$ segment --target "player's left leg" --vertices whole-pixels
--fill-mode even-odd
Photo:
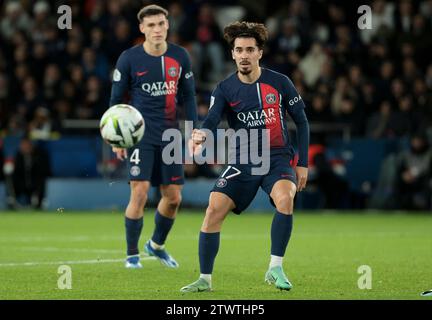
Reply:
[[[270,194],[276,208],[276,212],[273,218],[271,229],[271,256],[269,268],[265,276],[265,280],[270,284],[274,283],[277,288],[284,290],[290,290],[292,286],[282,269],[282,262],[291,235],[293,219],[294,198],[296,193],[296,185],[292,181],[283,179],[285,180],[279,180],[274,184]]]
[[[165,249],[165,241],[173,225],[179,207],[181,202],[181,193],[182,185],[169,184],[171,185],[160,185],[161,197],[155,215],[155,228],[151,239],[145,244],[145,250],[149,255],[157,257],[163,264],[169,267],[176,268],[180,265],[177,262]]]
[[[198,280],[180,289],[181,292],[196,292],[211,291],[212,284],[211,283],[214,264],[219,248],[220,240],[220,233],[223,222],[228,213],[236,207],[234,201],[226,194],[219,192],[211,192],[209,202],[204,220],[202,224],[199,236],[199,250],[200,276]]]

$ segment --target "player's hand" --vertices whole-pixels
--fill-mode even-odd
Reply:
[[[305,188],[307,182],[308,172],[308,168],[302,167],[297,166],[295,169],[297,178],[297,191],[300,192]]]
[[[188,143],[189,154],[190,156],[199,154],[201,152],[202,148],[202,143],[206,140],[206,136],[204,131],[196,129],[194,129],[192,133],[192,136]]]
[[[123,148],[112,147],[112,151],[116,154],[117,159],[121,160],[122,162],[125,159],[127,159],[127,149]]]

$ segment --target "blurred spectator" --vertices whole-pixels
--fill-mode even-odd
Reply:
[[[426,120],[429,126],[432,125],[432,108],[429,107],[432,106],[432,93],[427,87],[425,82],[422,78],[418,78],[414,81],[413,88],[413,96],[415,100],[415,104],[416,108],[421,114],[426,116]]]
[[[328,86],[333,86],[335,74],[334,76],[333,62],[329,59],[323,63],[320,70],[320,74],[317,80],[318,85],[319,84],[324,85],[328,88],[330,87]],[[330,92],[326,92],[326,94],[330,95]]]
[[[105,54],[107,48],[106,39],[102,29],[98,27],[95,27],[91,29],[90,36],[90,42],[89,47],[94,50],[98,54]]]
[[[272,52],[277,53],[284,54],[288,54],[289,52],[299,50],[303,44],[302,45],[302,40],[297,28],[295,21],[292,19],[286,18],[281,22],[280,31],[276,36],[274,40],[269,43],[269,47]]]
[[[374,139],[387,138],[392,138],[396,136],[399,136],[406,132],[406,128],[402,127],[400,130],[400,117],[392,111],[391,105],[389,101],[383,101],[380,106],[379,110],[375,112],[368,118],[365,132],[366,136]]]
[[[376,0],[372,2],[373,22],[373,27],[370,29],[361,30],[360,35],[362,40],[365,44],[369,44],[374,37],[381,38],[389,38],[391,35],[391,33],[394,29],[394,12],[395,8],[394,4],[389,1],[381,0]]]
[[[46,68],[44,73],[43,84],[43,94],[45,101],[51,105],[55,98],[60,94],[62,77],[61,78],[61,73],[59,65],[50,63]]]
[[[351,65],[348,71],[350,84],[356,92],[357,96],[359,95],[361,90],[361,86],[363,85],[364,81],[363,73],[359,65]]]
[[[419,72],[415,63],[413,59],[411,58],[407,58],[403,60],[402,65],[403,77],[403,81],[406,83],[411,83],[419,76]]]
[[[400,208],[408,210],[416,209],[417,210],[431,210],[431,189],[432,167],[432,151],[429,147],[427,137],[423,134],[416,133],[410,138],[410,149],[399,154],[399,162],[397,174],[397,182],[396,199],[399,200]]]
[[[344,97],[349,97],[354,100],[356,98],[356,94],[352,87],[350,85],[347,78],[345,76],[341,76],[337,78],[336,83],[335,89],[331,98],[331,107],[333,114],[337,116],[341,113],[342,105],[342,101]]]
[[[185,24],[186,20],[186,16],[183,9],[182,4],[179,2],[175,1],[170,4],[168,8],[169,14],[169,37],[168,41],[176,43],[175,39],[176,40],[179,39],[182,27]]]
[[[66,51],[64,56],[62,60],[62,65],[67,65],[76,63],[80,63],[81,61],[82,45],[80,40],[75,38],[71,38],[67,41],[66,46]]]
[[[24,81],[22,88],[23,95],[21,99],[18,107],[19,111],[25,118],[28,122],[32,118],[34,110],[43,103],[41,93],[38,88],[35,79],[31,77],[27,77]]]
[[[13,114],[9,119],[6,129],[5,136],[9,136],[20,137],[24,136],[24,135],[26,131],[26,126],[27,122],[26,121],[22,116],[18,114]]]
[[[37,146],[28,138],[23,138],[20,143],[18,152],[15,157],[13,175],[14,200],[11,204],[13,208],[22,202],[26,204],[30,204],[34,209],[40,209],[45,195],[45,186],[47,177],[50,175],[50,168],[49,159],[45,151]]]
[[[412,96],[408,95],[404,95],[398,102],[398,114],[401,120],[400,122],[403,129],[404,134],[409,134],[420,129],[424,120],[421,116],[418,111],[414,109]]]
[[[406,34],[411,32],[412,31],[413,19],[413,4],[411,0],[399,0],[398,6],[396,11],[395,12],[395,24],[397,31],[401,32]]]
[[[37,1],[33,7],[33,23],[31,33],[32,38],[35,43],[42,42],[46,41],[47,39],[46,35],[46,31],[50,26],[55,25],[55,21],[54,16],[50,16],[50,5],[45,1]]]
[[[24,10],[20,2],[18,1],[11,0],[6,3],[5,8],[5,17],[2,17],[1,21],[0,26],[1,33],[5,39],[9,39],[13,36],[15,32],[20,31],[29,32],[31,27],[31,20],[28,15]]]
[[[221,30],[216,21],[213,8],[210,4],[206,3],[201,5],[195,18],[191,21],[185,21],[184,26],[185,30],[181,35],[182,40],[191,43],[191,50],[192,66],[197,82],[216,82],[221,80],[224,70],[224,62],[223,41]]]
[[[363,126],[363,121],[364,114],[360,111],[358,105],[350,96],[346,95],[342,97],[340,105],[340,111],[336,118],[337,122],[348,125],[350,128],[353,136],[358,136],[362,134],[364,129]]]
[[[45,70],[46,67],[49,61],[48,62],[48,57],[46,48],[44,44],[42,43],[35,43],[33,47],[32,62],[32,76],[36,79],[37,83],[42,82]]]
[[[326,62],[328,58],[322,47],[321,43],[313,43],[309,51],[306,55],[301,61],[299,65],[299,69],[303,72],[304,76],[305,83],[310,87],[314,86],[319,77],[321,69]]]
[[[109,45],[107,49],[108,57],[111,63],[115,63],[116,59],[119,57],[122,52],[130,47],[132,39],[131,35],[130,26],[127,20],[123,19],[118,19],[120,20],[115,19],[115,23],[113,28],[114,32],[109,36]]]
[[[358,101],[359,105],[361,105],[364,112],[367,117],[377,110],[379,105],[379,101],[384,100],[379,97],[373,84],[369,83],[370,82],[365,82],[362,86]]]
[[[307,115],[308,120],[311,122],[330,123],[333,119],[331,111],[329,107],[328,99],[325,95],[321,94],[317,94],[313,96],[312,101],[309,108],[306,109]]]
[[[379,76],[376,81],[375,85],[377,90],[377,95],[381,101],[381,99],[386,99],[391,93],[391,82],[395,72],[393,63],[391,61],[387,60],[383,62],[383,63],[380,67]]]
[[[71,118],[72,108],[71,109],[71,104],[65,99],[58,99],[60,100],[56,100],[53,104],[53,108],[55,116],[56,121],[60,124],[63,120]]]
[[[33,119],[29,122],[29,135],[30,139],[35,140],[48,140],[55,137],[56,133],[58,130],[58,126],[56,126],[54,122],[51,118],[51,115],[49,110],[43,107],[38,107],[35,111]]]
[[[83,85],[85,82],[85,77],[83,67],[81,64],[71,64],[69,67],[69,73],[72,86],[73,85],[77,92],[77,97],[75,98],[81,98],[81,94],[84,90]]]
[[[109,70],[108,63],[105,57],[102,53],[97,54],[95,50],[90,48],[84,48],[82,55],[83,59],[82,63],[84,74],[87,77],[93,75],[97,77],[103,81],[108,81]]]
[[[78,118],[85,119],[100,118],[106,109],[108,105],[108,99],[107,101],[108,93],[104,92],[99,78],[95,76],[91,76],[87,79],[86,84],[83,105],[81,109],[79,108],[76,110]]]

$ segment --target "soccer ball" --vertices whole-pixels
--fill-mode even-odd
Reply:
[[[113,147],[126,148],[130,148],[138,143],[143,137],[145,129],[145,124],[144,119],[139,111],[130,105],[124,104],[118,104],[109,108],[103,115],[100,121],[100,125],[99,125],[102,138]]]

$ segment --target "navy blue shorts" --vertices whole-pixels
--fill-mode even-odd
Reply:
[[[132,181],[150,181],[152,186],[167,185],[173,184],[182,185],[184,184],[184,173],[182,164],[165,164],[162,160],[162,154],[163,146],[139,143],[139,144],[128,150],[128,165],[129,179]]]
[[[280,180],[289,180],[296,184],[297,184],[295,171],[290,164],[291,157],[289,155],[273,155],[271,158],[269,172],[265,175],[251,175],[251,167],[247,165],[231,165],[227,166],[217,180],[211,192],[220,192],[225,194],[232,199],[236,207],[233,210],[234,213],[239,214],[247,208],[254,198],[260,186],[269,195],[269,199],[272,205],[275,206],[270,196],[270,194],[275,183]]]

